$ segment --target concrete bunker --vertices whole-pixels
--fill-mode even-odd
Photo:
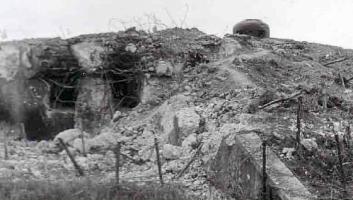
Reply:
[[[11,43],[1,44],[0,55],[2,59],[0,63],[0,121],[6,121],[10,126],[19,127],[24,126],[27,139],[32,140],[50,139],[63,130],[78,127],[89,133],[94,135],[99,133],[100,128],[110,122],[115,111],[130,109],[140,104],[140,94],[144,75],[139,66],[140,56],[136,53],[124,51],[125,44],[114,44],[118,47],[109,49],[103,48],[101,42],[72,42],[55,38],[53,39],[42,39]],[[22,59],[28,63],[23,64]]]
[[[262,38],[266,38],[270,37],[270,31],[269,26],[265,23],[258,19],[246,19],[236,24],[233,28],[233,34],[244,34],[256,37]]]

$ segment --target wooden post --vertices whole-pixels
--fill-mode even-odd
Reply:
[[[83,131],[81,131],[81,135],[82,147],[82,153],[84,157],[87,157],[85,146],[85,141]]]
[[[25,129],[24,123],[22,121],[20,124],[21,136],[23,139],[25,143],[25,146],[28,147],[27,136]]]
[[[297,149],[298,155],[300,156],[302,155],[301,142],[301,122],[302,106],[302,97],[299,97],[298,100],[297,117],[297,131],[296,135]]]
[[[4,159],[7,160],[9,159],[8,152],[7,135],[8,134],[7,129],[5,129],[3,130],[4,144]]]
[[[163,185],[164,184],[162,174],[161,164],[159,152],[158,142],[156,137],[154,137],[155,148],[156,152],[157,161],[158,169],[159,177],[161,185]]]
[[[345,135],[347,147],[350,153],[351,148],[350,150],[351,146],[351,140],[352,142],[351,131],[350,124],[348,124],[348,126],[346,128],[346,135]]]
[[[346,194],[347,190],[346,192],[346,181],[345,174],[343,166],[343,163],[341,151],[341,146],[339,141],[339,137],[338,134],[335,133],[335,138],[338,152],[339,164],[341,176],[342,183],[343,185],[344,193]]]
[[[263,160],[262,167],[262,199],[264,200],[268,199],[266,198],[267,196],[267,181],[266,164],[267,159],[266,156],[266,145],[267,147],[266,141],[263,141],[262,146],[262,155],[263,159],[261,160]]]
[[[59,139],[58,139],[60,143],[65,150],[69,157],[75,168],[78,172],[80,176],[84,176],[84,172],[83,171],[75,160],[73,156],[65,144],[60,137]]]
[[[120,158],[121,150],[121,146],[120,142],[118,142],[114,150],[116,162],[115,161],[116,175],[116,186],[119,186],[119,176],[120,170],[119,172],[120,168],[119,170],[120,164]]]
[[[82,153],[84,157],[87,157],[85,146],[85,141],[83,128],[82,123],[82,118],[77,119],[79,120],[78,122],[78,124],[79,122],[78,127],[81,133],[82,149]]]
[[[342,87],[346,88],[345,85],[344,79],[342,75],[341,74],[340,72],[338,75],[341,82]]]

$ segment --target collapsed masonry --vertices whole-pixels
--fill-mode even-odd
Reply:
[[[132,28],[124,32],[86,35],[76,37],[65,40],[59,38],[43,39],[33,39],[0,43],[0,121],[5,121],[16,126],[23,123],[27,137],[31,140],[36,140],[53,138],[59,132],[70,128],[77,127],[95,136],[103,126],[109,123],[113,116],[115,111],[133,108],[143,101],[143,88],[146,83],[146,78],[154,75],[170,76],[174,73],[170,63],[181,63],[181,59],[185,61],[188,55],[197,55],[209,44],[204,42],[200,45],[191,47],[196,42],[181,41],[174,32],[179,29],[163,30],[152,35]],[[201,39],[204,34],[196,29],[178,30],[192,40]]]

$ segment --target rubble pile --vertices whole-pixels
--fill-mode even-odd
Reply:
[[[51,140],[28,142],[27,147],[23,141],[10,141],[8,145],[10,159],[0,163],[0,175],[18,178],[48,179],[52,180],[75,178],[75,171],[66,154],[56,140],[61,137],[78,162],[89,176],[98,177],[103,181],[114,178],[114,147],[118,141],[122,146],[122,179],[132,181],[158,181],[158,175],[154,138],[157,137],[161,158],[163,176],[166,182],[177,182],[182,184],[189,193],[206,199],[218,188],[209,181],[209,167],[217,153],[220,143],[224,137],[243,131],[254,131],[264,140],[268,140],[270,147],[314,194],[324,197],[330,192],[337,196],[341,194],[341,189],[330,189],[328,179],[337,162],[332,129],[328,128],[329,122],[345,124],[339,126],[335,129],[341,136],[351,121],[353,93],[348,80],[353,76],[352,63],[352,51],[336,47],[282,39],[253,37],[248,35],[227,35],[223,38],[207,35],[195,29],[180,29],[176,28],[149,34],[131,29],[124,32],[82,36],[67,40],[75,54],[81,58],[75,66],[87,67],[86,73],[94,74],[105,69],[100,68],[104,62],[97,52],[104,52],[113,56],[110,62],[112,66],[125,66],[122,60],[132,58],[136,54],[138,62],[134,65],[143,78],[134,85],[124,85],[127,87],[140,88],[137,93],[128,93],[135,96],[140,100],[132,106],[109,108],[98,103],[110,104],[108,100],[100,99],[105,82],[98,76],[89,75],[88,83],[101,87],[89,86],[97,90],[86,97],[79,96],[82,104],[86,101],[88,108],[95,108],[90,115],[98,114],[97,109],[105,109],[107,115],[80,123],[80,119],[88,119],[82,115],[84,106],[80,106],[74,112],[75,125],[59,132]],[[301,144],[304,148],[306,158],[312,160],[307,162],[298,159],[295,147],[295,136],[297,129],[296,114],[299,96],[303,97],[302,134]],[[108,89],[110,97],[114,96],[114,85],[105,85]],[[180,173],[197,152],[196,158],[184,172]],[[339,76],[345,78],[345,84],[336,80]],[[220,197],[227,192],[218,190]],[[122,68],[113,68],[118,71],[127,70]],[[337,175],[334,180],[340,185]],[[94,131],[88,125],[96,127]],[[326,187],[317,187],[318,183]],[[82,138],[86,141],[83,147]],[[83,155],[84,149],[88,156]]]

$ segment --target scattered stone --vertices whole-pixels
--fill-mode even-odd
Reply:
[[[132,43],[130,43],[125,47],[125,51],[132,52],[130,53],[135,53],[137,49],[136,45]]]
[[[182,171],[183,166],[181,162],[179,161],[181,160],[172,160],[168,162],[163,165],[163,169],[167,172],[165,173],[171,173],[175,174],[179,172],[181,169]]]
[[[83,149],[82,138],[76,138],[73,142],[73,148],[77,150],[78,152],[83,153]],[[85,137],[84,139],[85,153],[88,153],[90,150],[90,144]]]
[[[148,44],[152,44],[153,42],[152,38],[147,38],[145,42]]]
[[[58,134],[54,139],[54,143],[56,144],[59,144],[59,138],[66,144],[72,144],[73,140],[75,140],[77,138],[82,134],[81,130],[77,129],[70,129],[63,131]]]
[[[198,130],[201,117],[196,113],[194,108],[183,108],[176,112],[176,116],[178,119],[178,123],[181,133],[186,136],[195,132]]]
[[[293,155],[294,151],[295,153],[295,148],[285,148],[287,147],[283,148],[282,153],[287,159],[293,159],[294,158]]]
[[[39,142],[38,143],[36,146],[36,148],[43,152],[44,152],[50,149],[50,142],[45,140],[43,140]]]
[[[169,144],[165,144],[162,149],[162,155],[165,159],[170,160],[174,160],[180,158],[182,153],[182,148],[178,146],[176,146]]]
[[[153,67],[149,67],[148,70],[150,72],[154,72],[155,70],[155,68]]]
[[[186,91],[190,92],[192,89],[190,86],[186,85],[184,88]]]
[[[182,143],[182,147],[191,150],[189,149],[194,149],[196,147],[197,143],[197,137],[195,133],[191,134],[184,139]]]
[[[311,139],[303,139],[302,138],[301,143],[305,148],[305,149],[309,151],[313,151],[318,149],[318,145],[315,140],[314,138],[309,138]]]
[[[171,77],[173,73],[174,69],[171,63],[169,62],[164,61],[160,60],[156,68],[156,74],[159,76],[164,76]]]
[[[138,153],[139,158],[143,161],[145,162],[148,161],[154,161],[156,160],[156,156],[154,146],[150,146],[148,147],[143,147],[143,149],[141,149]]]
[[[126,116],[126,114],[119,111],[116,111],[113,116],[113,117],[112,121],[115,122],[116,122],[122,118]]]
[[[86,140],[89,145],[91,151],[101,151],[114,147],[117,143],[118,138],[116,137],[112,131],[108,131],[100,134],[93,138],[88,139]]]

